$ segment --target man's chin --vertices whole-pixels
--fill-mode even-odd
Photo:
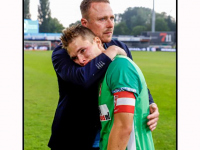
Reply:
[[[109,37],[107,37],[103,39],[102,42],[103,43],[109,43],[112,39],[112,37],[107,38]]]

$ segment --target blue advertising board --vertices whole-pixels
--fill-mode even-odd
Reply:
[[[24,19],[24,33],[39,33],[39,25],[38,20],[33,21],[33,20],[28,19]]]
[[[50,41],[55,40],[60,40],[61,34],[62,33],[24,33],[24,39],[27,40],[46,40]]]

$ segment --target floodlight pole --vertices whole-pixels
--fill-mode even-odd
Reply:
[[[154,0],[153,0],[153,4],[152,17],[152,32],[155,32],[155,17],[154,4]]]

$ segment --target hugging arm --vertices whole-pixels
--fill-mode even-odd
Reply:
[[[104,75],[109,65],[112,61],[111,59],[118,54],[123,53],[123,52],[118,49],[111,48],[107,50],[106,49],[106,53],[103,53],[98,56],[90,61],[88,64],[82,67],[74,63],[70,58],[65,49],[62,48],[62,45],[60,45],[53,51],[52,56],[52,62],[55,70],[57,74],[58,75],[65,81],[70,82],[74,83],[73,84],[82,86],[85,88],[87,88],[94,84],[95,82],[100,80]],[[111,56],[109,55],[112,54]]]

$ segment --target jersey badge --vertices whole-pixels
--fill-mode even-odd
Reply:
[[[99,106],[100,112],[100,121],[106,121],[111,120],[110,115],[108,108],[106,104],[101,105]]]

